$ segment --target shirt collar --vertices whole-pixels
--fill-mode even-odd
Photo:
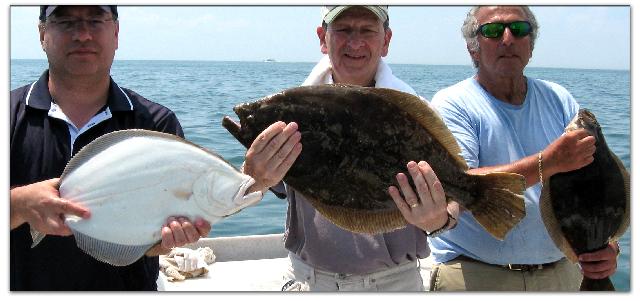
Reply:
[[[27,106],[37,109],[46,110],[50,110],[52,101],[52,98],[48,88],[48,82],[49,74],[48,70],[45,70],[39,79],[30,86],[25,101]],[[110,76],[110,84],[107,104],[111,111],[133,111],[133,105],[130,98],[121,87],[118,86]]]

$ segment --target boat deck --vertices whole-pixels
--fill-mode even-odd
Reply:
[[[284,249],[283,234],[214,238],[201,239],[198,243],[187,246],[191,248],[210,247],[216,256],[216,261],[208,267],[210,273],[201,277],[187,279],[183,281],[173,282],[167,281],[165,276],[161,271],[158,281],[158,290],[163,291],[280,291],[285,282],[283,278],[288,262],[286,249]],[[431,267],[430,259],[420,259],[421,273],[427,288]]]

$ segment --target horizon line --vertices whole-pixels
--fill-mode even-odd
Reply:
[[[314,64],[318,61],[280,61],[276,60],[274,61],[254,60],[218,60],[196,59],[136,59],[127,58],[123,59],[114,59],[114,62],[121,61],[146,61],[169,62],[235,62],[258,63],[305,63]],[[584,67],[580,67],[536,66],[527,66],[526,68],[566,69],[593,70],[625,71],[630,72],[631,68],[604,68]],[[411,65],[434,66],[451,66],[468,67],[473,68],[471,64],[439,64],[417,63],[396,63],[387,61],[388,64],[393,65]],[[23,60],[46,61],[48,59],[36,58],[10,58],[10,60]]]

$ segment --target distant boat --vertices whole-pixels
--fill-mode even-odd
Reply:
[[[276,60],[272,58],[267,58],[269,59],[266,59],[262,62],[276,62]]]

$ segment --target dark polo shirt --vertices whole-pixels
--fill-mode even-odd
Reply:
[[[111,79],[107,104],[85,128],[77,137],[72,145],[69,125],[63,120],[49,116],[52,105],[52,99],[48,89],[48,69],[36,82],[11,91],[10,100],[10,187],[25,185],[52,178],[60,177],[66,164],[74,154],[91,141],[104,134],[123,129],[145,129],[169,133],[184,137],[182,128],[174,113],[165,107],[150,101],[130,90],[120,87]],[[31,248],[30,226],[26,223],[10,232],[10,290],[157,290],[156,283],[159,270],[158,257],[144,257],[129,266],[117,267],[97,261],[80,250],[76,245],[74,237],[47,236],[37,247]]]

